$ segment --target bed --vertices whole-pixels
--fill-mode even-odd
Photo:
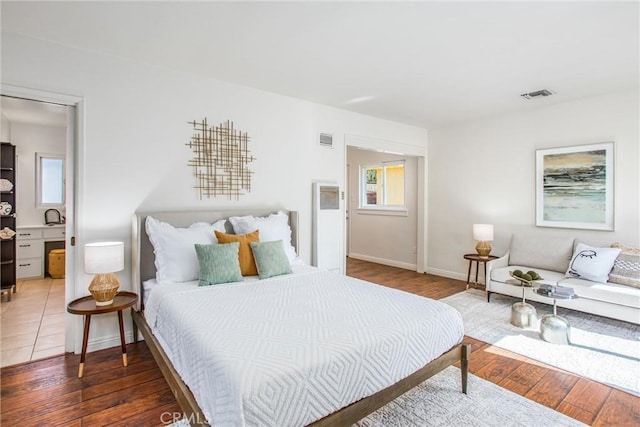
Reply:
[[[154,248],[144,227],[147,215],[176,227],[186,227],[197,222],[218,223],[225,218],[242,215],[267,216],[274,210],[244,210],[240,212],[226,211],[137,213],[133,221],[133,289],[142,295],[140,307],[132,311],[135,338],[141,332],[189,422],[196,425],[351,425],[448,366],[460,361],[462,390],[466,394],[470,347],[462,342],[463,330],[459,313],[442,303],[356,279],[294,263],[291,273],[260,280],[253,278],[212,286],[199,286],[197,281],[150,284],[156,276]],[[297,248],[298,215],[287,211],[292,246]],[[233,231],[228,221],[223,221],[227,232]]]

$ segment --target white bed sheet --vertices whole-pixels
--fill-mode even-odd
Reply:
[[[446,304],[393,289],[305,266],[294,269],[294,274],[259,281],[199,287],[196,282],[156,286],[150,296],[145,311],[147,321],[175,368],[192,391],[200,407],[211,424],[225,426],[282,426],[305,425],[389,386],[411,374],[462,341],[463,329],[461,314]]]
[[[155,278],[147,280],[142,282],[143,290],[143,303],[145,308],[150,295],[154,289],[163,284]],[[309,267],[303,264],[292,264],[292,269],[295,273],[299,273],[307,271],[315,267]],[[258,276],[243,276],[243,282],[245,283],[258,281],[260,280]],[[187,282],[183,282],[189,287],[196,285],[198,285],[198,281],[191,281]],[[176,281],[167,284],[171,286],[177,285]]]

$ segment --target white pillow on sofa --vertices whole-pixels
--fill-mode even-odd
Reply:
[[[260,241],[265,242],[282,240],[285,252],[290,263],[294,262],[296,255],[295,249],[291,243],[291,236],[292,232],[288,222],[288,215],[282,212],[279,212],[265,217],[244,216],[240,217],[231,217],[228,219],[232,226],[235,234],[244,234],[259,230]]]
[[[582,243],[578,243],[575,249],[566,274],[567,277],[580,278],[596,282],[605,283],[608,281],[608,276],[612,268],[617,257],[621,250],[618,248],[600,248],[592,247]]]
[[[212,244],[217,243],[214,230],[225,232],[225,220],[220,220],[213,224],[203,222],[195,223],[187,228],[177,228],[167,223],[148,216],[145,225],[148,236],[154,248],[157,281],[161,283],[194,281],[199,279],[199,264],[194,244]]]

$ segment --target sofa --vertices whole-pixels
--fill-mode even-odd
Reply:
[[[557,306],[620,320],[640,325],[640,250],[616,244],[614,248],[601,248],[589,247],[569,237],[550,236],[539,234],[513,234],[508,252],[503,256],[486,263],[485,280],[488,303],[492,292],[522,298],[522,287],[507,283],[513,279],[509,272],[520,269],[523,273],[533,269],[542,277],[541,283],[573,288],[578,298],[567,300],[557,299]],[[582,259],[585,263],[602,262],[606,257],[611,262],[611,266],[601,265],[597,267],[605,273],[603,277],[592,276],[590,271],[581,270],[579,265]],[[532,288],[526,287],[525,292],[526,299],[553,305],[553,299],[535,293]]]

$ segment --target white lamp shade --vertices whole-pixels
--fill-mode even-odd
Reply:
[[[494,235],[494,228],[492,224],[473,224],[473,236],[474,240],[481,241],[493,241]]]
[[[84,248],[84,272],[90,274],[101,274],[112,273],[124,270],[124,246],[123,242],[99,242],[95,243],[86,244]]]

